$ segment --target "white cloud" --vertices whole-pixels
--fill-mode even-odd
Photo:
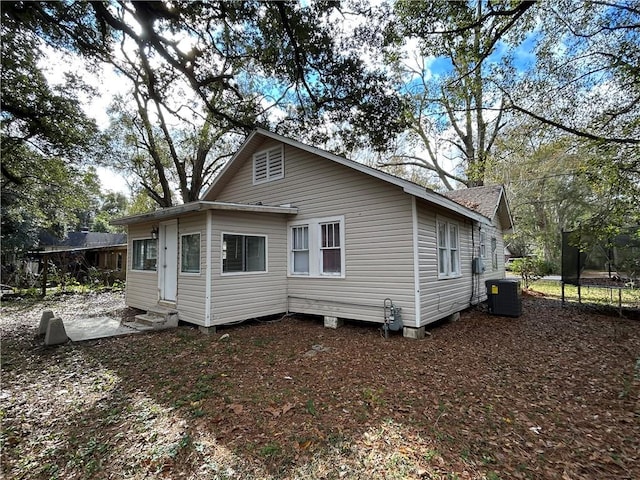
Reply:
[[[96,167],[96,171],[100,180],[103,192],[110,191],[120,192],[130,197],[130,187],[127,179],[123,175],[105,167]]]

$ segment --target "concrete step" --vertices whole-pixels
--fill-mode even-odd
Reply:
[[[142,314],[136,315],[134,322],[127,322],[133,325],[127,325],[140,330],[155,330],[159,329],[174,328],[178,326],[178,314],[176,310],[159,307],[154,307],[154,309]]]
[[[134,329],[138,331],[148,331],[157,330],[152,326],[146,325],[133,321],[129,321],[131,322],[123,322],[123,325],[130,328]]]
[[[156,313],[152,312],[147,312],[147,313],[136,315],[135,318],[136,323],[153,327],[159,327],[164,325],[167,321],[167,317],[164,315],[160,315]]]

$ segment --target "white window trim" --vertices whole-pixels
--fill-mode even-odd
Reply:
[[[179,275],[184,276],[200,276],[202,273],[202,235],[201,231],[197,230],[198,231],[185,232],[180,234],[179,257],[180,262],[179,269]],[[182,262],[183,254],[182,256],[183,246],[183,237],[197,235],[199,236],[200,250],[200,254],[199,256],[200,260],[198,264],[198,272],[186,272],[182,271]]]
[[[144,274],[151,274],[158,275],[158,263],[159,261],[158,256],[158,252],[156,252],[156,269],[152,270],[142,269],[136,269],[134,266],[134,256],[133,251],[134,253],[133,243],[134,241],[147,240],[154,240],[159,241],[149,236],[145,236],[141,237],[132,238],[131,243],[131,272],[134,272]]]
[[[307,270],[311,270],[311,247],[311,239],[309,238],[310,232],[308,223],[298,225],[292,225],[288,226],[288,240],[289,252],[291,271],[291,276],[307,276],[311,273],[309,271],[303,272],[296,272],[293,270],[295,265],[295,252],[307,252],[308,258],[307,260],[308,268]],[[293,229],[305,227],[307,228],[307,249],[302,249],[294,250],[293,245],[294,236],[293,235]]]
[[[485,259],[486,261],[486,234],[485,232],[481,230],[479,234],[480,236],[479,254],[478,256],[484,261],[482,262],[486,264]]]
[[[264,234],[260,234],[243,232],[236,232],[222,231],[220,237],[220,276],[231,276],[254,275],[263,275],[268,273],[268,267],[269,263],[268,258],[268,235]],[[226,235],[248,236],[259,237],[263,237],[265,240],[265,271],[234,272],[223,272],[223,260],[224,236]]]
[[[498,271],[499,269],[498,253],[498,241],[497,234],[496,236],[495,234],[491,236],[490,244],[491,254],[491,262],[492,270],[494,271]],[[494,250],[493,248],[494,244],[496,248]]]
[[[337,216],[299,220],[287,223],[287,248],[288,254],[287,259],[287,276],[293,278],[325,278],[342,279],[346,278],[345,245],[345,219],[344,215]],[[341,273],[322,273],[321,236],[321,229],[320,225],[329,223],[340,223],[340,249]],[[292,227],[309,226],[309,273],[293,273]]]
[[[285,174],[285,168],[284,147],[282,144],[277,146],[262,150],[255,153],[252,158],[252,173],[253,185],[257,185],[281,179],[283,179]],[[266,153],[266,178],[258,180],[256,178],[256,157]],[[270,176],[271,164],[271,153],[277,150],[279,150],[281,162],[281,171],[279,175],[275,176]]]
[[[459,223],[450,219],[442,217],[436,217],[436,238],[435,242],[437,265],[438,279],[453,279],[462,277],[460,233],[460,227]],[[439,239],[438,237],[440,224],[446,224],[446,257],[447,259],[446,272],[441,274],[440,263],[440,251]],[[456,241],[457,245],[457,258],[458,272],[451,272],[450,258],[451,254],[450,235],[451,226],[456,226],[457,237]]]

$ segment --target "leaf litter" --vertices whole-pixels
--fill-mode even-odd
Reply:
[[[524,314],[518,318],[494,317],[479,309],[464,311],[460,321],[433,326],[427,339],[415,341],[396,336],[385,340],[375,326],[348,322],[340,330],[325,329],[320,320],[287,317],[278,322],[251,322],[221,329],[218,336],[205,336],[193,327],[45,348],[35,336],[42,309],[53,309],[58,315],[109,314],[123,318],[132,314],[119,294],[72,295],[40,302],[14,301],[2,305],[2,392],[0,396],[2,467],[5,478],[292,478],[383,478],[538,479],[640,478],[640,322],[571,307],[563,309],[558,301],[535,297],[524,297]]]

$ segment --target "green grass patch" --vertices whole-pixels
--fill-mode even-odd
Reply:
[[[573,285],[565,285],[565,301],[572,302],[578,302],[579,300],[584,303],[593,303],[601,305],[609,305],[617,307],[620,299],[624,308],[636,308],[640,307],[640,289],[625,288],[620,290],[597,286],[587,285],[582,285],[580,291],[580,298],[578,294],[578,287]],[[530,289],[537,292],[543,293],[546,297],[562,299],[562,282],[555,280],[544,280],[540,279],[532,283]]]

